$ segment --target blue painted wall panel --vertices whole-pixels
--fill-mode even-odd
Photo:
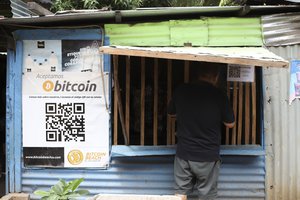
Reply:
[[[20,192],[21,190],[21,177],[17,175],[22,173],[21,172],[21,168],[22,148],[22,92],[21,94],[22,88],[22,66],[23,54],[21,53],[23,50],[22,42],[21,41],[17,41],[16,59],[14,64],[15,64],[13,69],[15,81],[14,84],[15,89],[14,90],[14,99],[15,97],[14,106],[14,116],[14,132],[15,136],[14,141],[15,139],[14,149],[15,147],[14,156],[14,160],[15,174],[16,174],[14,182],[15,184],[15,191]]]
[[[16,53],[10,50],[8,51],[7,80],[6,109],[7,113],[6,118],[6,128],[7,154],[6,163],[7,161],[7,169],[8,173],[6,176],[7,184],[6,191],[9,192],[13,191],[16,192],[21,192],[21,175],[21,143],[22,137],[21,133],[22,125],[21,117],[22,119],[21,107],[22,95],[20,91],[22,90],[22,78],[21,63],[22,55],[17,52],[22,52],[22,47],[21,42],[17,42],[17,46]]]
[[[13,121],[14,105],[13,107],[14,101],[14,75],[13,70],[15,54],[12,50],[8,50],[7,55],[8,60],[7,61],[7,76],[6,97],[6,143],[9,145],[6,145],[6,171],[8,172],[6,175],[6,180],[10,180],[11,181],[6,181],[6,192],[8,192],[9,188],[13,190],[15,190],[14,185],[12,181],[14,181],[15,168],[14,167],[14,135],[14,128],[13,124],[14,120]]]
[[[89,189],[91,196],[101,193],[124,194],[173,194],[173,156],[154,156],[152,157],[126,157],[113,159],[111,166],[108,170],[92,170],[74,169],[70,170],[62,169],[35,169],[24,169],[22,174],[22,190],[31,194],[35,189],[47,189],[58,181],[59,178],[69,179],[84,177],[85,181],[81,185],[81,189]],[[219,199],[264,199],[265,195],[264,176],[265,176],[264,163],[264,156],[222,156],[223,161],[219,181]],[[196,195],[192,195],[192,199],[196,199]],[[32,195],[32,199],[37,198]]]

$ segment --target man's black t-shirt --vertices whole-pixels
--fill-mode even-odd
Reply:
[[[234,122],[234,115],[227,96],[221,90],[206,82],[200,82],[196,84],[185,84],[176,89],[172,99],[168,107],[168,114],[176,114],[177,120],[177,140],[178,138],[176,155],[182,159],[186,160],[202,162],[209,162],[221,159],[219,155],[221,139],[221,130],[223,122],[228,123]]]

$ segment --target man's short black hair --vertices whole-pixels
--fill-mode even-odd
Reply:
[[[193,68],[193,72],[198,79],[205,78],[214,78],[218,76],[220,71],[220,67],[224,64],[215,63],[203,62],[198,62],[198,66],[194,66]]]

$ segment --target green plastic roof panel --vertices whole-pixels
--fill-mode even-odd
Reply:
[[[194,46],[207,46],[208,42],[208,27],[207,20],[174,20],[170,21],[170,46],[184,46],[184,44],[188,45],[190,44]]]
[[[260,20],[260,18],[207,18],[209,27],[208,26],[209,32],[209,37],[208,46],[229,46],[227,45],[236,46],[262,46],[263,42],[262,35],[262,30]]]
[[[230,18],[204,18],[192,20],[174,20],[161,22],[129,24],[109,24],[105,25],[106,35],[110,37],[110,45],[137,46],[187,46],[185,45],[192,46],[262,46],[263,44],[260,18],[240,18],[232,17]]]
[[[141,46],[170,46],[169,21],[166,22],[154,23],[149,23],[127,24],[113,24],[105,25],[105,30],[106,34],[110,37],[110,44],[118,45]]]

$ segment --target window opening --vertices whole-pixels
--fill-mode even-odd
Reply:
[[[138,57],[120,56],[114,56],[113,62],[118,62],[117,64],[113,63],[113,80],[117,77],[118,81],[119,93],[115,89],[115,79],[113,82],[113,103],[112,110],[113,128],[112,141],[113,145],[122,145],[126,144],[122,132],[124,132],[129,145],[145,145],[149,146],[172,145],[176,143],[176,119],[167,115],[167,105],[172,96],[172,92],[182,83],[187,82],[196,81],[194,70],[202,65],[220,65],[220,76],[218,86],[228,95],[236,117],[236,126],[232,129],[227,129],[223,126],[222,137],[222,145],[261,145],[261,112],[262,108],[261,99],[261,69],[257,67],[255,70],[255,80],[253,83],[235,82],[227,82],[227,64],[188,61]]]

